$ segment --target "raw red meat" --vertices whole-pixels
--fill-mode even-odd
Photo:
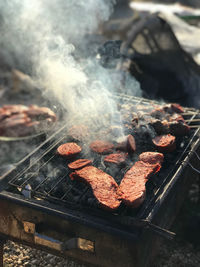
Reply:
[[[144,152],[139,155],[139,160],[144,162],[147,163],[151,164],[155,164],[157,163],[162,164],[164,159],[164,155],[162,153],[154,152]]]
[[[124,164],[126,160],[128,155],[126,154],[128,153],[115,153],[113,154],[107,155],[104,159],[105,164],[109,164],[112,163],[110,164],[122,165]]]
[[[166,134],[168,135],[163,135],[155,137],[152,141],[153,141],[153,143],[156,147],[159,152],[171,152],[175,150],[176,148],[176,146],[175,137],[170,134]]]
[[[106,141],[99,140],[97,140],[93,142],[90,145],[91,150],[92,150],[97,153],[102,154],[106,154],[112,152],[112,151],[114,147],[115,146],[111,143]]]
[[[56,120],[56,116],[55,113],[48,108],[35,106],[33,105],[28,107],[23,105],[4,105],[0,110],[0,135],[6,136],[9,137],[20,137],[29,136],[37,133],[37,132],[45,129],[50,125]]]
[[[135,208],[140,206],[143,202],[145,200],[146,190],[145,185],[147,180],[160,169],[160,164],[151,164],[145,163],[141,161],[137,161],[132,167],[129,171],[127,171],[120,184],[118,192],[119,196],[120,199],[127,205]]]
[[[110,210],[114,210],[118,208],[121,202],[118,198],[118,186],[113,177],[95,167],[91,166],[87,166],[70,174],[70,178],[73,180],[78,180],[86,183],[90,185],[93,191],[93,193],[95,197],[101,205],[103,207],[106,209]]]
[[[74,170],[79,169],[92,164],[92,161],[87,159],[79,159],[75,161],[68,164],[68,166],[69,168]]]
[[[73,142],[69,142],[71,143],[67,143],[60,145],[57,149],[57,153],[68,158],[70,158],[80,153],[81,151],[81,147],[75,143]]]

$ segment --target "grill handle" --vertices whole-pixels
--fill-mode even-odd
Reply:
[[[64,252],[65,251],[73,249],[79,249],[83,251],[86,251],[94,253],[94,242],[78,237],[72,238],[64,242],[45,235],[39,233],[35,231],[36,226],[35,224],[30,222],[24,221],[23,223],[24,227],[24,231],[29,234],[32,234],[34,239],[34,243],[37,245],[48,247],[48,248]]]

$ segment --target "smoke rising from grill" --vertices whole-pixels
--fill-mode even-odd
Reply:
[[[75,116],[81,122],[88,120],[84,123],[92,125],[92,129],[96,125],[98,129],[104,126],[120,122],[115,102],[108,96],[120,88],[121,76],[114,71],[103,68],[94,57],[78,57],[77,49],[88,52],[90,48],[87,43],[87,36],[97,30],[99,23],[108,19],[113,9],[114,0],[70,0],[66,1],[62,0],[36,0],[32,1],[24,0],[11,0],[0,3],[0,9],[3,20],[3,40],[1,45],[6,45],[8,55],[12,61],[11,55],[17,58],[20,63],[30,72],[36,85],[43,90],[43,94],[51,99],[57,99],[62,106],[67,109],[68,114],[67,122],[71,117],[75,125]],[[139,84],[134,80],[126,77],[127,87],[131,86],[132,91],[139,95],[141,94]],[[108,117],[103,116],[107,113],[111,113]]]

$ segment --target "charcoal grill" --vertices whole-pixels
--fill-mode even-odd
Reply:
[[[54,153],[59,145],[69,139],[66,134],[67,127],[63,126],[36,149],[22,160],[12,169],[3,175],[0,179],[0,232],[2,240],[10,239],[27,245],[42,249],[59,256],[71,258],[89,264],[103,266],[146,266],[152,260],[161,236],[172,238],[173,234],[168,230],[178,211],[190,184],[197,175],[196,169],[199,159],[198,154],[200,149],[199,134],[200,110],[185,108],[184,116],[192,130],[189,136],[180,138],[177,150],[165,158],[165,162],[160,172],[147,183],[147,196],[143,205],[137,209],[132,209],[122,206],[116,212],[109,212],[101,209],[87,186],[70,180],[66,161]],[[126,95],[119,94],[112,97],[120,103],[130,103],[134,105],[153,105],[158,103],[153,101]],[[127,169],[122,169],[117,177],[118,183]],[[100,164],[101,158],[96,158],[93,165]],[[104,171],[111,172],[108,168]]]

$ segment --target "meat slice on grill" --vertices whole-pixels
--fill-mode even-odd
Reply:
[[[151,120],[150,124],[154,129],[158,135],[167,134],[170,132],[169,126],[169,122],[166,120],[162,120],[162,121],[158,119],[153,119],[155,120]]]
[[[68,142],[70,143],[66,143],[61,145],[57,148],[57,152],[58,154],[67,158],[71,158],[71,157],[75,156],[80,153],[82,149],[81,148],[80,146],[73,142]]]
[[[185,123],[183,117],[182,119],[182,116],[175,117],[175,116],[171,118],[169,122],[166,120],[152,120],[150,123],[150,124],[154,129],[158,135],[167,134],[169,133],[176,136],[183,136],[188,135],[190,131],[190,127]]]
[[[122,151],[125,151],[130,153],[134,153],[136,150],[136,145],[135,138],[130,134],[127,136],[123,137],[123,139],[119,141],[117,145],[116,144],[116,149],[118,149]]]
[[[128,154],[126,153],[115,153],[107,155],[104,159],[104,161],[106,165],[115,164],[119,166],[125,164]]]
[[[68,131],[68,135],[72,137],[73,139],[78,141],[82,141],[88,138],[89,136],[89,130],[87,126],[85,125],[75,125],[71,127]]]
[[[111,143],[106,141],[98,140],[93,141],[90,145],[90,149],[95,152],[99,154],[104,154],[111,153],[113,151],[114,147],[115,146]]]
[[[180,105],[176,103],[169,103],[171,104],[167,104],[163,106],[164,111],[170,113],[183,113],[184,111],[183,107]]]
[[[144,162],[147,163],[151,164],[155,164],[157,163],[162,164],[164,159],[164,155],[162,153],[154,152],[144,152],[139,155],[139,160]]]
[[[182,108],[179,104],[173,103],[170,104],[167,104],[163,106],[159,106],[157,107],[150,113],[151,115],[152,116],[156,118],[160,118],[159,119],[166,116],[166,113],[171,114],[175,113],[179,113],[179,114],[184,112],[183,106]]]
[[[156,163],[157,164],[151,164],[145,163],[142,161],[138,161],[133,165],[129,171],[127,171],[120,184],[118,192],[119,196],[120,199],[127,205],[136,208],[140,206],[143,202],[145,199],[146,192],[146,188],[145,185],[147,180],[160,169],[160,164]]]
[[[91,166],[87,166],[70,174],[70,178],[73,180],[78,180],[87,183],[92,189],[94,195],[102,207],[109,210],[114,210],[118,208],[121,202],[118,198],[118,186],[113,177],[109,175],[101,170],[95,167]]]
[[[152,138],[153,143],[156,147],[159,152],[173,152],[176,148],[175,136],[174,136],[170,134],[166,134],[168,135],[164,135],[158,136],[153,139]]]
[[[75,161],[68,164],[68,166],[69,168],[74,170],[79,169],[92,164],[92,161],[88,159],[79,159]]]

